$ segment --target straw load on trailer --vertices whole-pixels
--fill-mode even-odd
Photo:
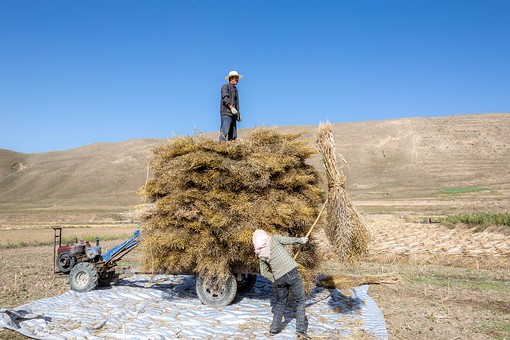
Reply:
[[[320,173],[305,161],[317,151],[298,138],[300,134],[283,134],[272,128],[256,128],[245,139],[226,143],[209,140],[202,136],[172,138],[169,142],[154,149],[154,157],[150,164],[152,175],[141,192],[145,202],[153,206],[144,213],[143,265],[150,272],[189,272],[209,280],[227,280],[232,273],[258,272],[258,260],[254,254],[252,242],[253,231],[259,228],[269,232],[298,237],[304,236],[317,216],[323,200],[324,193],[320,186]],[[320,262],[312,234],[311,243],[301,249],[297,260],[309,288],[313,285],[314,270]]]

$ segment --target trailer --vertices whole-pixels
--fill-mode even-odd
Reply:
[[[60,272],[69,275],[70,288],[74,291],[81,292],[89,292],[98,286],[103,287],[114,285],[118,282],[120,274],[128,273],[125,269],[119,267],[118,262],[140,244],[142,237],[140,230],[136,230],[129,239],[103,254],[99,245],[99,239],[96,239],[96,245],[92,246],[88,241],[77,241],[73,244],[62,245],[62,227],[53,227],[54,231],[54,273]],[[209,306],[218,307],[230,304],[235,298],[237,293],[251,290],[255,284],[257,276],[256,270],[241,263],[237,263],[231,266],[230,273],[226,279],[210,276],[205,277],[197,274],[192,271],[165,273],[172,275],[195,275],[196,293],[202,303]],[[142,273],[144,272],[131,270],[129,273]]]

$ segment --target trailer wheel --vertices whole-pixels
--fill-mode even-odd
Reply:
[[[247,292],[251,290],[254,286],[256,282],[257,276],[258,275],[252,274],[238,274],[236,275],[237,285],[237,291],[240,292]]]
[[[56,266],[59,271],[63,273],[69,273],[76,263],[76,257],[70,252],[63,252],[58,255],[58,256],[56,260]]]
[[[202,303],[211,307],[221,307],[230,304],[235,298],[237,291],[237,282],[235,277],[231,273],[224,282],[217,277],[207,278],[200,275],[196,276],[196,291],[199,298]]]
[[[101,287],[106,287],[117,284],[119,280],[119,274],[116,274],[113,270],[109,272],[103,273],[99,275],[98,280],[98,285]]]
[[[69,280],[71,289],[78,292],[87,292],[93,290],[98,284],[98,280],[99,276],[97,271],[93,264],[86,262],[79,263],[72,268],[69,276]]]

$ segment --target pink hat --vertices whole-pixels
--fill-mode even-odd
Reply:
[[[255,253],[260,256],[269,257],[270,247],[270,240],[271,238],[264,230],[258,229],[253,233],[253,242],[255,250]]]

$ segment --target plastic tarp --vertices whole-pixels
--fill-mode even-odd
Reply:
[[[233,303],[222,308],[214,308],[203,305],[197,297],[195,290],[195,277],[190,275],[164,276],[135,275],[122,280],[115,286],[97,289],[86,293],[70,291],[58,296],[34,301],[12,310],[0,309],[0,327],[7,328],[36,339],[173,339],[178,338],[201,339],[206,338],[223,339],[232,338],[243,339],[266,338],[272,317],[271,306],[271,283],[259,275],[255,286],[250,292],[238,293]],[[335,338],[365,334],[377,339],[387,339],[387,332],[384,318],[375,301],[368,296],[368,286],[360,286],[343,293],[337,290],[317,287],[307,301],[308,333],[313,338]],[[289,303],[284,316],[284,329],[273,339],[295,339],[295,323],[293,303]]]

